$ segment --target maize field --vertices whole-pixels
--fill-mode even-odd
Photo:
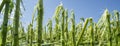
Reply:
[[[120,17],[119,19],[120,12],[116,10],[112,11],[115,13],[111,14],[108,10],[109,9],[105,9],[103,13],[97,22],[94,22],[94,19],[92,17],[88,18],[83,18],[77,19],[81,21],[80,22],[76,24],[75,21],[75,15],[74,10],[71,10],[69,14],[69,12],[67,8],[66,8],[61,4],[57,6],[52,19],[51,17],[48,22],[44,27],[43,22],[44,14],[44,10],[43,1],[45,0],[39,0],[37,4],[34,9],[32,16],[32,18],[31,22],[27,26],[27,31],[24,27],[23,24],[20,20],[20,16],[22,15],[20,5],[22,4],[22,0],[16,0],[14,5],[13,1],[14,2],[13,0],[3,0],[1,4],[0,5],[0,14],[3,14],[4,17],[3,20],[2,24],[0,26],[0,46],[120,46],[120,25]],[[9,18],[9,17],[13,11],[14,13],[14,19],[13,19],[11,24],[8,23],[10,19]],[[53,21],[55,21],[55,26],[53,26]],[[36,27],[34,24],[36,21]],[[37,15],[36,17],[34,16]],[[1,16],[3,15],[0,15]]]

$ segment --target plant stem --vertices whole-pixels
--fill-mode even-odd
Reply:
[[[65,10],[65,24],[66,22],[65,26],[66,38],[66,46],[68,46],[68,41],[69,37],[68,28],[68,12],[69,11]]]
[[[64,33],[64,13],[65,11],[63,9],[62,14],[62,26],[61,24],[62,28],[62,32],[61,30],[62,38],[62,46],[65,46],[65,41],[64,36],[65,38]]]
[[[106,10],[106,17],[108,26],[107,24],[107,26],[109,33],[108,32],[109,37],[108,35],[109,42],[109,45],[112,46],[112,38],[111,29],[110,18],[110,13],[109,15],[108,10]]]
[[[20,0],[16,0],[16,8],[14,18],[14,33],[15,31],[14,38],[14,45],[12,46],[19,46],[19,37],[18,33],[19,23],[20,11]]]
[[[91,33],[90,31],[91,35],[91,46],[94,46],[94,42],[93,44],[94,39],[93,28],[93,21],[91,17],[90,19],[90,23]]]
[[[73,42],[73,46],[76,46],[75,34],[75,16],[73,10],[71,12],[72,19],[71,17],[72,25],[72,36]]]
[[[115,13],[117,21],[115,22],[117,23],[116,30],[116,46],[118,46],[118,40],[119,36],[118,38],[119,30],[119,12],[117,12]]]
[[[38,12],[37,21],[38,19],[37,23],[38,35],[38,46],[41,46],[42,42],[42,27],[43,23],[42,25],[43,17],[43,13],[44,15],[43,8],[43,0],[39,0]]]
[[[1,46],[6,46],[6,42],[7,32],[8,27],[7,29],[8,24],[8,20],[9,12],[9,2],[10,4],[9,0],[7,0],[5,3],[5,10],[3,22],[2,27],[2,42]]]
[[[85,30],[88,23],[89,18],[88,20],[87,18],[84,24],[84,26],[82,30],[79,38],[77,42],[77,46],[79,46],[80,43]]]
[[[0,14],[6,2],[4,1],[6,0],[3,0],[0,6]]]

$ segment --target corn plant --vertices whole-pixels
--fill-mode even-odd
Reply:
[[[108,35],[109,45],[112,46],[112,36],[111,31],[110,20],[110,15],[106,9],[106,18],[108,26],[107,24],[107,27],[109,32],[108,34],[109,36]]]
[[[8,16],[9,16],[9,3],[10,3],[10,0],[5,0],[5,12],[4,12],[4,19],[3,19],[3,24],[2,24],[2,43],[1,46],[5,46],[5,43],[6,43],[7,30],[8,28],[7,27],[8,26]],[[4,5],[4,4],[1,4],[1,7],[2,7],[2,5]],[[3,3],[4,3],[4,0]],[[2,10],[2,9],[1,9]]]
[[[46,25],[44,28],[44,38],[43,38],[46,42],[47,40],[46,41],[47,38],[47,34]]]
[[[90,24],[91,28],[90,26],[91,29],[91,33],[90,31],[91,35],[91,46],[94,46],[93,41],[94,43],[94,38],[93,27],[93,21],[91,17],[90,19]]]
[[[53,39],[52,34],[52,20],[49,20],[48,24],[47,24],[49,32],[50,38],[50,44],[52,41],[52,37]]]
[[[116,30],[116,46],[118,46],[118,38],[119,26],[119,12],[117,11],[115,12],[116,18],[116,25],[117,23]]]
[[[27,34],[27,40],[29,45],[30,41],[30,25],[28,25],[28,27],[27,31],[28,29]]]
[[[58,7],[57,5],[54,15],[55,21],[56,22],[55,26],[56,36],[57,34],[56,39],[56,40],[60,40],[60,26],[59,25],[60,21],[59,23],[60,19],[60,14],[63,7],[61,3]]]
[[[93,20],[95,19],[91,18],[86,18],[86,19],[82,17],[81,19],[80,17],[80,22],[78,23],[75,22],[75,14],[73,10],[69,13],[69,10],[64,8],[64,5],[63,7],[62,3],[56,7],[55,12],[53,17],[54,17],[53,19],[49,19],[48,24],[43,27],[43,19],[44,13],[43,0],[39,0],[37,4],[34,9],[32,16],[32,18],[31,22],[26,26],[27,30],[23,27],[22,22],[20,20],[20,14],[21,16],[20,9],[21,4],[23,4],[22,0],[16,0],[16,5],[14,5],[13,0],[2,0],[2,3],[0,5],[0,13],[4,13],[4,16],[3,21],[0,27],[0,46],[79,46],[83,45],[84,46],[119,46],[120,33],[119,32],[120,28],[119,24],[119,11],[115,11],[114,14],[110,13],[107,9],[104,11],[102,15],[98,21],[99,22],[94,22]],[[12,24],[9,18],[9,17],[13,11],[13,8],[15,8],[15,12],[13,22]],[[37,25],[34,25],[35,20],[37,20]],[[69,18],[69,15],[71,15],[71,18]],[[56,21],[55,22],[55,23],[52,22]],[[56,24],[55,25],[55,26],[52,25]],[[35,16],[36,15],[38,16]]]
[[[43,0],[39,0],[38,5],[37,11],[38,10],[37,22],[38,34],[38,46],[41,46],[42,42],[42,26],[43,16],[44,12],[42,11],[44,11],[43,6]]]
[[[32,46],[32,44],[34,36],[33,28],[33,24],[30,25],[31,27],[30,31],[31,30],[30,34],[31,32],[31,39],[30,46]]]
[[[61,37],[62,36],[61,40],[62,38],[62,46],[65,46],[65,41],[64,30],[64,22],[65,14],[65,10],[63,8],[62,15],[62,25],[61,23],[62,28],[61,35],[62,33]]]
[[[26,39],[26,34],[24,28],[22,24],[22,22],[20,22],[19,25],[20,25],[19,28],[19,33],[18,31],[19,36],[19,40],[20,46],[21,46]]]
[[[3,0],[0,6],[0,14],[3,8],[6,3],[6,0]]]
[[[75,16],[73,11],[72,9],[71,14],[72,18],[71,16],[71,21],[72,25],[71,23],[72,31],[72,38],[73,46],[76,46],[75,34],[76,30],[75,32]]]
[[[85,24],[84,22],[84,26],[81,32],[76,45],[79,46],[80,43],[84,32],[88,23],[89,19],[86,19]]]
[[[19,46],[19,38],[18,33],[19,23],[20,11],[20,1],[22,0],[16,0],[16,8],[14,18],[14,45],[12,46]]]
[[[32,26],[31,22],[28,26],[28,30],[27,28],[28,32],[27,33],[28,39],[27,37],[28,42],[28,46],[32,46],[33,32]]]
[[[69,37],[68,26],[68,10],[66,9],[64,13],[65,17],[65,28],[66,38],[65,36],[66,40],[65,38],[66,43],[65,41],[66,45],[67,46],[68,46],[68,41]]]

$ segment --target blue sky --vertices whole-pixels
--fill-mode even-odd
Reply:
[[[43,0],[44,2],[44,16],[43,25],[47,24],[49,18],[52,18],[54,13],[55,9],[60,3],[61,1],[63,4],[64,8],[67,8],[70,12],[72,8],[73,9],[75,13],[75,19],[77,24],[79,22],[81,17],[87,18],[91,17],[95,20],[93,21],[97,21],[99,19],[103,12],[106,8],[111,12],[114,10],[116,10],[120,11],[120,0]],[[29,24],[32,19],[32,14],[34,7],[37,3],[38,0],[23,0],[24,5],[26,10],[24,11],[22,11],[24,17],[21,18],[21,22],[22,20],[24,24],[27,25]]]
[[[111,12],[114,10],[116,10],[120,11],[120,0],[44,0],[44,19],[43,23],[44,25],[47,24],[49,18],[53,18],[52,17],[54,13],[55,9],[60,3],[61,1],[63,4],[64,8],[67,8],[70,12],[72,8],[73,9],[75,13],[75,19],[77,24],[79,22],[81,17],[87,18],[91,17],[95,20],[93,21],[97,21],[99,19],[103,12],[106,8]],[[34,7],[36,4],[38,0],[23,0],[26,10],[27,11],[24,11],[23,15],[26,16],[22,18],[23,22],[28,23],[30,22],[32,17],[31,17]]]

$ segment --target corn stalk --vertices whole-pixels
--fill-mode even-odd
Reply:
[[[81,32],[78,40],[76,45],[79,46],[80,43],[85,30],[88,23],[89,18],[88,20],[87,18],[84,24],[83,28]]]
[[[65,46],[65,41],[64,30],[64,22],[65,10],[63,8],[62,15],[62,25],[61,23],[62,29],[61,33],[62,39],[62,46]]]
[[[0,6],[0,14],[3,9],[4,5],[5,5],[7,0],[3,0]]]
[[[65,26],[66,38],[65,42],[66,40],[66,46],[68,46],[68,41],[69,37],[68,28],[68,10],[66,9],[64,14],[65,16]]]
[[[110,15],[107,9],[105,11],[106,15],[107,25],[107,29],[109,33],[108,32],[108,37],[109,43],[108,41],[109,45],[110,46],[112,46],[112,35],[111,28],[110,19]]]
[[[8,24],[8,20],[9,12],[9,5],[10,1],[9,0],[5,0],[5,9],[3,22],[2,27],[2,42],[1,46],[5,46],[6,45],[6,41],[7,31],[8,27],[7,29]],[[1,5],[1,7],[2,7],[2,6]]]
[[[116,40],[116,46],[118,46],[118,40],[119,36],[118,38],[119,30],[120,30],[119,27],[119,12],[117,11],[115,12],[116,18],[116,25],[117,23],[116,30],[116,36],[115,34],[116,38],[115,36]]]
[[[50,44],[52,41],[52,37],[53,39],[52,34],[52,20],[49,20],[48,24],[47,24],[49,32],[50,32]]]
[[[72,27],[71,25],[72,29],[72,38],[73,46],[76,46],[75,34],[75,16],[73,11],[72,9],[71,14],[72,18],[71,16]]]
[[[58,6],[57,6],[54,14],[55,22],[56,22],[55,26],[56,36],[57,34],[56,39],[56,40],[60,40],[60,26],[59,25],[60,21],[59,23],[60,17],[59,19],[61,11],[63,7],[61,4]]]
[[[91,35],[91,46],[94,46],[94,38],[93,27],[93,21],[91,17],[90,20],[90,27],[91,33],[90,31]]]
[[[42,26],[43,16],[44,12],[42,11],[44,11],[43,6],[43,0],[39,0],[38,3],[38,9],[37,7],[38,11],[37,22],[38,35],[38,46],[41,46],[42,42]]]
[[[14,45],[12,46],[19,46],[19,39],[18,32],[19,24],[20,12],[20,1],[22,0],[16,0],[16,8],[14,18]]]

